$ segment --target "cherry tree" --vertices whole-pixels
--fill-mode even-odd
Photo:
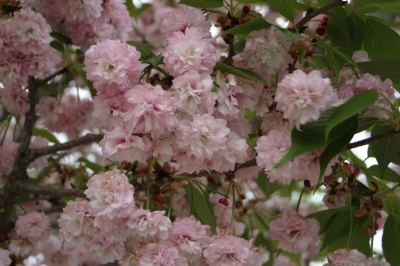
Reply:
[[[110,263],[121,265],[309,265],[312,261],[325,265],[398,265],[400,245],[400,138],[400,112],[396,91],[400,89],[400,37],[397,31],[399,3],[394,0],[375,1],[371,0],[201,0],[155,0],[151,2],[116,0],[23,0],[19,1],[1,1],[0,48],[0,265],[29,265],[29,258],[36,258],[36,265],[99,265]],[[377,163],[371,166],[351,150],[368,145],[368,158],[375,158]],[[382,230],[382,254],[373,249],[377,230]],[[352,143],[354,135],[362,131],[368,137]]]

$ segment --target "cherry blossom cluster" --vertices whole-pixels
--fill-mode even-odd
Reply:
[[[361,265],[382,266],[390,266],[390,264],[386,262],[381,262],[380,263],[378,259],[372,257],[368,258],[363,254],[357,250],[356,249],[352,249],[344,248],[345,249],[340,249],[338,250],[333,253],[329,253],[328,256],[330,263],[324,264],[324,266],[348,265]]]
[[[125,0],[70,0],[66,4],[59,1],[49,0],[22,0],[22,4],[30,7],[43,15],[51,26],[53,30],[60,32],[71,38],[72,42],[76,45],[80,46],[85,50],[90,46],[104,39],[114,39],[127,40],[131,33],[131,25],[132,21],[125,5]]]
[[[173,222],[165,215],[165,211],[154,211],[146,210],[135,205],[133,186],[129,184],[128,178],[124,175],[112,171],[92,176],[88,182],[88,187],[85,193],[89,201],[83,200],[69,201],[58,221],[60,229],[60,236],[69,246],[82,245],[87,247],[91,253],[95,253],[101,263],[111,262],[118,259],[120,265],[197,265],[201,264],[208,265],[261,265],[269,259],[266,252],[258,249],[249,241],[235,236],[227,235],[222,232],[212,236],[208,225],[203,225],[192,216],[177,219]]]

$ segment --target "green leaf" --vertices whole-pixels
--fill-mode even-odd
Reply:
[[[300,131],[294,128],[292,132],[291,137],[292,144],[289,150],[275,167],[276,168],[281,166],[299,155],[319,149],[325,146],[334,140],[340,137],[349,127],[353,125],[354,121],[353,119],[348,119],[342,122],[336,126],[332,131],[332,133],[327,141],[325,141],[324,133],[328,121],[333,112],[335,112],[336,108],[331,108],[324,113],[316,122],[308,123],[301,126]]]
[[[384,204],[383,210],[387,212],[388,214],[395,213],[400,213],[400,199],[397,195],[397,194],[393,192],[394,193],[388,193],[385,198],[384,196],[384,200],[385,206]]]
[[[363,131],[369,128],[377,123],[380,119],[376,117],[362,117],[359,119],[358,126],[356,133],[362,132]]]
[[[185,191],[191,205],[193,206],[194,216],[200,221],[204,224],[210,226],[212,232],[215,233],[216,229],[216,220],[212,206],[206,194],[205,196],[190,183],[188,184],[190,185],[186,185],[183,187]],[[191,201],[193,198],[193,204]]]
[[[378,93],[374,90],[368,90],[356,95],[348,100],[347,102],[337,108],[330,118],[327,124],[325,132],[325,139],[328,140],[332,129],[337,125],[350,117],[355,115],[364,110],[368,107],[378,99]]]
[[[223,72],[224,72],[237,76],[247,79],[262,83],[262,84],[269,85],[267,81],[266,81],[261,77],[257,74],[248,70],[240,68],[233,67],[223,63],[219,62],[217,62],[214,68]]]
[[[293,22],[294,22],[294,11],[295,9],[293,0],[267,0],[268,3],[277,11],[290,21]]]
[[[366,13],[370,13],[379,11],[393,14],[397,14],[400,13],[400,2],[394,2],[390,3],[373,3],[364,5],[358,10],[361,12]]]
[[[320,228],[319,235],[322,235],[327,229],[330,225],[331,220],[333,220],[337,214],[338,214],[341,209],[327,209],[329,210],[325,210],[313,213],[307,216],[307,218],[313,218],[317,219],[320,224]]]
[[[387,168],[383,176],[381,176],[380,169],[379,165],[374,165],[370,167],[366,170],[367,175],[368,174],[370,174],[381,179],[392,182],[400,183],[400,175],[398,174],[390,168]]]
[[[266,175],[264,171],[260,171],[257,179],[255,180],[258,186],[265,195],[267,197],[268,197],[281,188],[281,185],[275,183],[271,183]]]
[[[135,47],[141,54],[140,61],[142,61],[142,62],[152,58],[156,57],[154,53],[149,47],[142,43],[134,41],[127,41],[128,44]]]
[[[328,227],[326,229],[323,243],[321,247],[321,251],[325,248],[330,244],[338,240],[344,235],[345,235],[350,231],[351,223],[350,217],[352,215],[349,209],[341,209],[330,222]]]
[[[53,31],[53,32],[50,33],[50,36],[59,41],[65,44],[70,45],[68,44],[73,44],[71,40],[71,39],[64,35],[58,32]]]
[[[301,3],[295,2],[294,5],[294,9],[300,11],[307,11],[309,8],[310,7],[306,5]]]
[[[390,79],[396,84],[400,83],[400,59],[378,59],[368,62],[363,62],[357,63],[361,71],[365,73],[369,73],[373,75],[379,75],[382,80],[384,80],[388,78]]]
[[[352,55],[355,49],[356,50],[360,50],[362,46],[364,38],[364,24],[363,20],[356,15],[356,13],[352,12],[350,16],[348,17],[346,22],[348,29],[347,31],[350,37],[350,38],[352,45],[353,51],[350,52],[352,53],[348,55]]]
[[[358,116],[356,115],[349,119],[349,121],[353,120],[353,124],[350,126],[348,128],[341,136],[329,143],[322,153],[319,158],[320,172],[318,180],[318,183],[320,183],[322,178],[324,175],[327,167],[330,162],[339,152],[343,150],[353,137],[357,129],[358,123]]]
[[[144,3],[138,8],[134,5],[132,0],[127,0],[125,3],[129,12],[129,13],[132,18],[136,18],[141,14],[151,7],[152,5],[148,3]]]
[[[366,17],[365,22],[365,30],[364,47],[368,54],[370,58],[377,59],[400,59],[400,36],[394,30],[371,17]]]
[[[86,71],[83,70],[81,66],[74,68],[75,72],[84,80],[90,91],[92,97],[95,97],[97,95],[97,91],[95,90],[93,86],[93,82],[87,79],[86,75]]]
[[[353,0],[354,4],[353,8],[358,12],[356,13],[364,14],[369,13],[373,13],[377,11],[376,7],[370,6],[372,7],[367,7],[371,4],[374,4],[378,2],[381,4],[386,4],[394,2],[398,2],[398,0]]]
[[[148,59],[148,60],[143,61],[144,63],[148,63],[149,64],[155,69],[157,69],[159,64],[162,64],[163,60],[164,57],[161,55],[156,56],[158,57]]]
[[[80,157],[77,161],[77,162],[81,162],[85,164],[85,166],[92,170],[92,171],[96,173],[101,172],[104,168],[104,167],[95,163],[94,163],[83,157]]]
[[[400,240],[399,242],[400,236],[400,214],[394,214],[389,214],[389,215],[385,223],[383,233],[382,239],[382,243],[383,253],[387,261],[392,265],[397,265],[400,261]]]
[[[246,34],[246,35],[252,32],[252,31],[256,31],[269,28],[269,27],[273,25],[260,18],[255,18],[257,19],[253,19],[246,23],[239,25],[236,26],[228,30],[224,31],[224,33],[229,34]]]
[[[240,40],[238,41],[233,44],[234,48],[234,52],[237,54],[241,53],[244,50],[246,41],[244,40]]]
[[[296,33],[294,33],[289,30],[282,28],[278,28],[281,32],[285,34],[289,41],[291,42],[296,39],[300,39],[305,38],[303,35]]]
[[[197,8],[203,8],[201,9],[212,8],[216,8],[223,7],[223,0],[200,0],[202,1],[194,0],[182,0],[178,2],[180,3],[178,4],[182,4],[190,6]]]
[[[328,24],[326,28],[327,32],[327,36],[328,36],[332,46],[351,56],[354,50],[353,45],[350,34],[350,28],[348,22],[349,16],[345,9],[336,9],[330,10],[327,14],[328,20]]]
[[[380,170],[380,176],[383,177],[389,163],[400,154],[400,134],[396,134],[394,135],[374,142],[370,144],[370,148],[372,151],[378,163]],[[387,132],[392,129],[392,125],[384,123],[377,123],[372,130],[371,135],[374,136]]]
[[[50,46],[59,51],[63,53],[64,51],[64,46],[61,42],[55,41],[51,41],[50,44]]]
[[[56,137],[50,132],[44,129],[36,128],[34,128],[33,131],[32,135],[35,136],[40,136],[44,138],[45,138],[51,142],[55,144],[59,144],[60,143]]]

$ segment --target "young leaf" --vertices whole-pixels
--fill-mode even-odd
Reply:
[[[377,123],[380,119],[376,117],[362,117],[359,119],[358,126],[356,133],[362,132],[363,131],[371,127]]]
[[[59,51],[63,53],[64,51],[64,46],[61,42],[55,41],[51,41],[50,44],[50,46]]]
[[[178,3],[181,4],[182,4],[190,6],[197,8],[203,8],[201,9],[212,8],[218,8],[223,6],[223,0],[200,0],[202,1],[194,0],[182,0]]]
[[[330,227],[330,223],[332,219],[333,220],[335,216],[339,213],[340,209],[329,209],[327,210],[319,211],[311,214],[306,217],[309,218],[313,218],[317,219],[320,224],[320,228],[319,235],[322,235],[326,230],[329,225]]]
[[[329,163],[339,152],[343,150],[353,137],[356,131],[358,124],[358,116],[356,115],[349,119],[349,121],[353,120],[353,123],[341,136],[329,143],[322,153],[319,158],[320,172],[319,176],[318,183],[322,181],[321,180]]]
[[[375,12],[380,11],[393,14],[397,14],[400,13],[400,2],[393,2],[391,3],[372,3],[364,5],[359,9],[360,12],[367,13],[371,13]]]
[[[400,134],[396,134],[394,135],[374,142],[370,144],[370,148],[372,151],[378,163],[380,170],[380,177],[383,177],[388,166],[391,161],[397,157],[400,153]],[[374,136],[387,132],[393,128],[390,124],[382,123],[377,123],[372,130],[371,135]]]
[[[368,90],[356,95],[348,100],[347,102],[337,108],[330,118],[327,124],[325,132],[325,139],[327,140],[330,135],[331,130],[337,125],[348,118],[355,115],[364,110],[378,99],[378,93],[374,90]]]
[[[341,209],[330,222],[329,225],[326,229],[323,243],[321,247],[321,250],[325,249],[327,246],[334,242],[338,240],[344,235],[345,235],[350,231],[351,223],[350,216],[352,215],[349,209]]]
[[[85,166],[92,170],[92,171],[96,173],[97,172],[99,172],[103,170],[105,168],[102,166],[97,164],[90,161],[84,157],[80,157],[77,161],[77,162],[81,162],[85,164]]]
[[[271,183],[266,175],[264,171],[260,171],[257,179],[255,180],[258,186],[265,195],[267,197],[268,197],[281,188],[281,185],[275,183]]]
[[[149,47],[142,43],[134,41],[127,41],[126,43],[135,47],[141,54],[140,61],[145,61],[152,58],[156,57],[154,53]]]
[[[400,183],[400,175],[398,174],[390,168],[387,168],[383,176],[381,175],[380,170],[380,166],[378,165],[374,165],[370,167],[366,170],[367,175],[368,174],[370,174],[381,179],[392,182]]]
[[[244,24],[238,25],[230,29],[225,31],[224,33],[229,34],[246,34],[246,35],[252,32],[252,31],[256,31],[269,28],[269,27],[273,25],[260,18],[258,18],[251,20]]]
[[[309,123],[302,126],[300,131],[295,128],[292,132],[291,137],[291,146],[289,150],[275,167],[276,168],[281,166],[299,155],[319,149],[325,146],[345,133],[348,128],[352,126],[354,122],[353,118],[348,119],[342,122],[335,126],[330,135],[329,139],[325,141],[324,134],[326,126],[330,116],[335,112],[336,108],[331,108],[324,113],[316,122]]]
[[[209,225],[211,229],[212,232],[215,233],[216,227],[216,220],[212,206],[208,199],[207,195],[204,195],[198,190],[190,183],[190,184],[183,187],[190,202],[194,209],[194,214],[196,218],[204,224]],[[193,198],[193,204],[191,201]]]
[[[36,128],[34,128],[33,131],[33,136],[40,136],[47,139],[48,140],[53,143],[58,144],[60,143],[56,137],[50,132],[44,129]]]
[[[290,21],[293,22],[294,22],[294,11],[295,9],[293,0],[267,0],[268,3],[277,11]]]
[[[363,62],[357,63],[361,71],[365,73],[369,73],[373,75],[379,75],[382,80],[384,80],[388,78],[390,79],[396,84],[400,83],[400,59],[378,59],[368,62]]]
[[[69,44],[73,44],[71,40],[71,39],[64,35],[58,32],[57,32],[54,31],[50,33],[50,36],[59,41],[63,43],[68,45]]]
[[[219,62],[218,61],[214,68],[223,72],[224,72],[237,76],[247,79],[262,83],[262,84],[269,85],[267,81],[266,81],[261,77],[257,74],[248,70],[240,68],[233,67],[223,63]]]
[[[291,42],[295,39],[299,39],[306,38],[302,35],[297,33],[294,33],[286,29],[282,28],[278,28],[281,32],[285,34],[289,41]]]
[[[242,52],[244,50],[246,41],[244,40],[240,40],[238,41],[233,44],[235,53],[238,54]]]
[[[368,53],[369,57],[375,59],[400,59],[400,48],[399,50],[400,36],[394,30],[371,17],[366,17],[365,22],[365,32],[364,45],[365,49]]]
[[[391,213],[388,217],[385,223],[384,228],[382,239],[382,246],[384,255],[387,261],[392,265],[398,265],[400,258],[400,243],[399,238],[400,240],[400,214],[396,213]]]

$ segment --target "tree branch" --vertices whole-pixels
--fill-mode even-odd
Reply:
[[[100,140],[103,138],[103,134],[91,134],[89,133],[84,136],[72,140],[64,143],[58,144],[52,145],[54,146],[49,146],[36,149],[31,149],[30,156],[33,159],[59,151],[67,150],[75,147],[78,146]]]
[[[348,144],[345,149],[347,150],[355,148],[362,146],[367,145],[376,141],[393,136],[400,133],[400,132],[396,132],[393,130],[391,130],[387,132],[379,135],[362,140],[352,143]]]
[[[328,4],[324,6],[319,9],[315,10],[311,12],[307,12],[307,13],[304,18],[303,18],[297,23],[293,29],[294,31],[294,28],[298,29],[299,33],[303,33],[301,32],[305,29],[302,30],[303,26],[312,19],[317,16],[335,7],[346,5],[347,1],[339,0],[334,0]]]
[[[15,184],[15,188],[16,192],[25,193],[30,193],[40,195],[49,195],[54,197],[73,196],[84,198],[85,197],[84,190],[80,189],[66,189],[50,187],[45,186],[35,185],[28,183],[20,182],[16,182]]]

